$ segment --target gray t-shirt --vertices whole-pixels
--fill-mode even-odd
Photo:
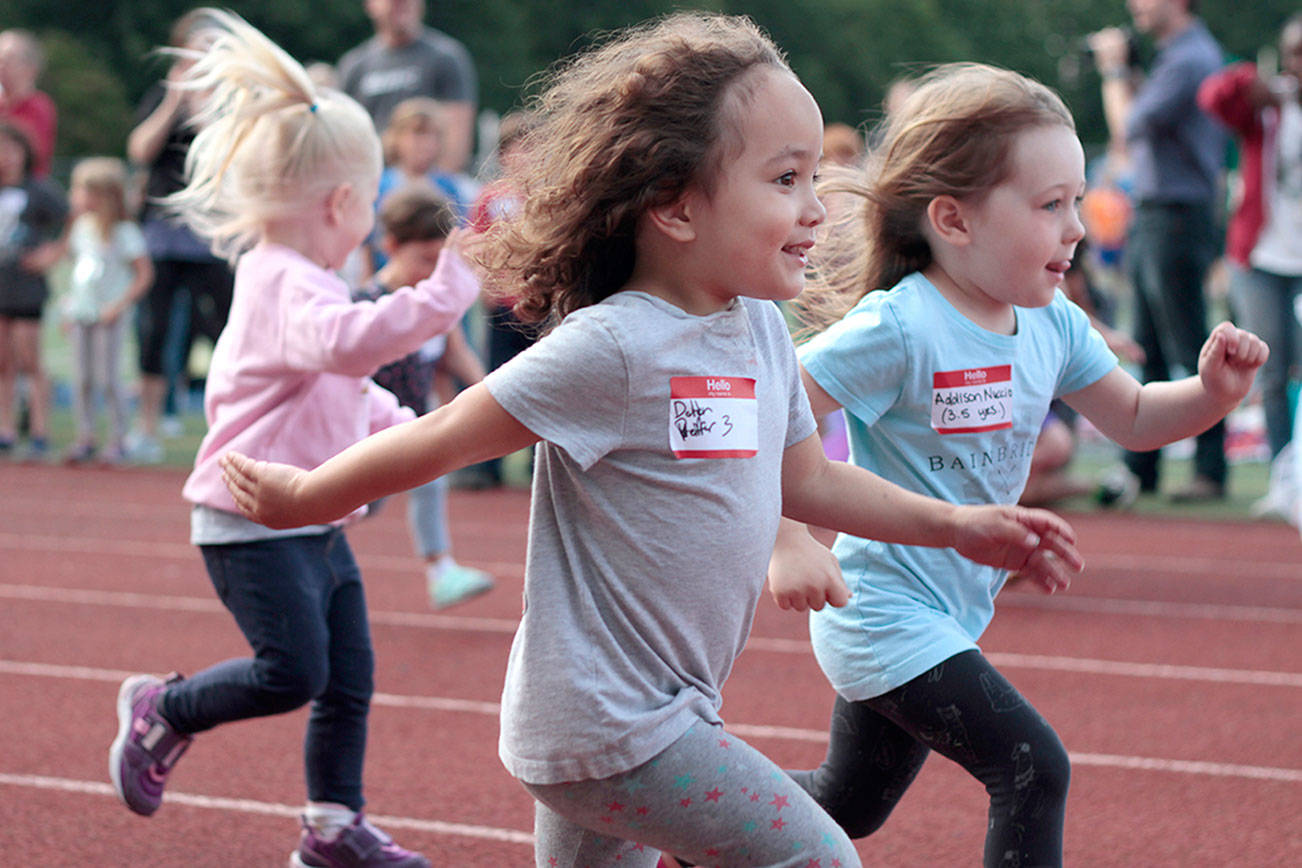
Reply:
[[[341,90],[359,102],[371,116],[378,131],[384,131],[394,106],[411,97],[429,97],[440,101],[476,103],[478,96],[477,74],[470,53],[462,43],[438,30],[426,27],[416,39],[402,46],[390,47],[374,37],[346,53],[339,62],[338,69]]]
[[[638,766],[674,742],[697,720],[719,722],[720,689],[748,635],[780,517],[783,451],[816,431],[786,324],[773,303],[739,297],[720,313],[697,317],[648,294],[626,291],[572,314],[544,339],[487,377],[486,386],[505,410],[543,439],[536,456],[522,621],[511,650],[503,696],[499,754],[509,772],[528,783],[545,784],[606,777]]]

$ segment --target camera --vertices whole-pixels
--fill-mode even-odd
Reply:
[[[1138,68],[1141,64],[1139,35],[1134,29],[1128,26],[1118,28],[1126,35],[1126,46],[1125,67],[1132,69]],[[1090,44],[1090,37],[1086,36],[1077,40],[1077,52],[1079,56],[1079,61],[1092,67],[1094,63],[1094,53]]]
[[[1090,45],[1090,36],[1083,36],[1070,40],[1064,39],[1058,40],[1056,50],[1050,49],[1051,53],[1058,55],[1058,71],[1060,79],[1064,86],[1075,87],[1082,85],[1086,80],[1085,73],[1092,73],[1095,68],[1094,52]],[[1126,67],[1137,70],[1142,64],[1139,35],[1131,27],[1120,27],[1126,36]]]

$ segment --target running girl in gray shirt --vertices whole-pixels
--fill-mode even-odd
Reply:
[[[1050,514],[1011,506],[961,507],[908,493],[862,469],[824,458],[786,325],[777,305],[802,291],[807,253],[826,214],[813,189],[823,136],[819,108],[771,42],[747,19],[684,13],[624,33],[562,68],[536,103],[541,125],[529,136],[517,183],[528,195],[520,217],[494,225],[476,253],[492,279],[519,296],[516,314],[559,324],[537,344],[436,412],[365,441],[310,472],[228,453],[227,484],[247,516],[276,527],[325,522],[358,505],[541,440],[537,453],[522,621],[512,647],[502,704],[500,757],[536,800],[536,858],[538,866],[655,865],[660,849],[702,864],[734,866],[860,865],[846,835],[770,760],[727,731],[719,715],[722,685],[747,637],[781,514],[873,538],[956,549],[977,561],[1059,578],[1081,565],[1069,526]],[[810,581],[802,594],[810,606],[843,605],[847,589],[832,571]]]

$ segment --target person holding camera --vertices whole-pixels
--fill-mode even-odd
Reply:
[[[1127,271],[1133,287],[1135,338],[1145,352],[1142,381],[1169,380],[1172,365],[1196,372],[1199,351],[1208,335],[1204,280],[1221,247],[1215,214],[1226,143],[1226,131],[1197,107],[1197,91],[1203,80],[1222,66],[1222,49],[1196,12],[1196,0],[1127,0],[1135,31],[1151,36],[1158,48],[1146,77],[1135,68],[1127,29],[1114,26],[1091,35],[1087,41],[1102,81],[1103,106],[1114,149],[1128,159],[1134,179],[1135,208],[1128,243]],[[1187,487],[1172,492],[1171,499],[1182,502],[1224,498],[1227,471],[1223,420],[1196,438],[1194,477]],[[1154,492],[1158,489],[1160,452],[1126,452],[1125,463],[1141,491]]]

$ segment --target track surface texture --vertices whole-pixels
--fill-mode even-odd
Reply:
[[[1067,593],[1050,597],[1016,587],[1006,592],[982,648],[1057,729],[1074,760],[1065,843],[1067,863],[1080,866],[1285,866],[1302,864],[1302,544],[1285,524],[1189,522],[1103,513],[1070,515],[1088,565]],[[107,751],[116,731],[114,703],[119,681],[133,672],[193,671],[248,649],[209,586],[198,552],[190,544],[180,471],[74,469],[0,464],[0,691],[9,737],[0,742],[0,864],[31,866],[281,866],[294,846],[303,796],[300,741],[307,711],[230,725],[200,736],[171,777],[166,802],[151,820],[132,815],[114,797],[107,775]],[[450,510],[457,559],[492,572],[499,583],[491,593],[444,613],[429,609],[399,501],[348,531],[367,585],[378,661],[366,775],[368,809],[377,823],[439,866],[531,866],[532,803],[496,760],[497,708],[507,653],[520,607],[528,503],[526,491],[453,492]],[[723,712],[730,728],[787,767],[810,767],[822,759],[832,695],[809,650],[805,617],[779,611],[766,597],[757,614],[752,637],[727,686]],[[932,757],[883,830],[857,844],[867,866],[973,866],[980,862],[987,799],[980,785],[944,758]]]

